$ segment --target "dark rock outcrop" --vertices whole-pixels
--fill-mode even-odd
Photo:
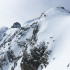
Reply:
[[[19,22],[15,22],[11,28],[21,28],[21,24]]]

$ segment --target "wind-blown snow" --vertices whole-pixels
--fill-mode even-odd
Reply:
[[[52,53],[50,57],[50,61],[48,66],[47,67],[47,68],[42,69],[45,70],[70,70],[70,66],[69,68],[70,62],[70,55],[69,57],[70,51],[70,14],[65,14],[63,15],[58,16],[60,15],[55,16],[57,17],[52,17],[48,23],[47,28],[46,30],[45,28],[45,33],[43,33],[44,38],[43,39],[45,38],[48,39],[48,37],[52,35],[54,40],[56,41],[49,47],[52,49]],[[62,12],[58,14],[64,13],[65,12]]]

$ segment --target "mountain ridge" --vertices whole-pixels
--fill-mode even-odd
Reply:
[[[30,56],[30,57],[34,55],[30,52],[32,52],[31,50],[39,49],[38,50],[40,49],[38,48],[42,49],[39,52],[36,50],[38,53],[35,54],[42,53],[40,52],[42,50],[43,52],[42,46],[45,46],[43,47],[47,49],[43,51],[45,52],[41,54],[43,54],[40,60],[42,63],[41,63],[37,66],[36,67],[37,69],[35,70],[42,70],[41,68],[41,67],[45,68],[43,70],[68,70],[70,69],[69,64],[70,57],[69,56],[70,51],[69,53],[69,51],[70,47],[69,49],[70,43],[69,45],[70,37],[70,14],[68,10],[67,10],[63,7],[58,7],[56,8],[52,8],[41,14],[41,16],[34,20],[34,19],[29,21],[25,23],[19,28],[5,28],[5,29],[2,33],[2,37],[0,38],[2,38],[0,42],[0,69],[3,70],[23,70],[25,69],[22,69],[21,64],[25,63],[23,62],[24,58],[23,55],[24,51],[28,53],[26,54]],[[41,60],[45,55],[46,59],[44,58],[45,60],[47,59],[46,63],[48,64],[43,64],[43,61]],[[34,62],[33,60],[32,64]],[[30,59],[29,56],[28,58]],[[32,60],[33,56],[31,59]],[[44,67],[47,66],[46,68]],[[33,53],[35,53],[34,51]],[[27,68],[26,66],[25,70],[26,68]]]

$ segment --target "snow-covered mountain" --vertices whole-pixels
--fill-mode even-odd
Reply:
[[[63,7],[58,7],[56,8],[52,8],[41,14],[41,16],[35,19],[28,21],[25,23],[24,23],[22,27],[18,28],[7,28],[5,27],[0,29],[0,70],[26,70],[27,66],[29,67],[29,69],[28,70],[70,70],[70,55],[69,57],[70,51],[70,12]],[[25,60],[25,64],[24,66],[24,61],[25,59],[24,56],[27,58],[28,62],[28,64]],[[30,64],[29,62],[37,64],[36,67],[34,64]],[[39,59],[36,55],[40,56]],[[27,64],[26,68],[23,67]],[[32,69],[30,69],[31,66]],[[38,58],[38,62],[37,60]],[[36,54],[33,54],[34,53]],[[43,69],[42,68],[43,66]]]

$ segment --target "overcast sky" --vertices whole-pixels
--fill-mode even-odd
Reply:
[[[5,26],[11,27],[14,22],[20,22],[22,24],[27,21],[37,17],[40,16],[41,13],[45,11],[49,8],[59,6],[63,6],[67,9],[70,10],[70,0],[0,0],[0,27]]]

